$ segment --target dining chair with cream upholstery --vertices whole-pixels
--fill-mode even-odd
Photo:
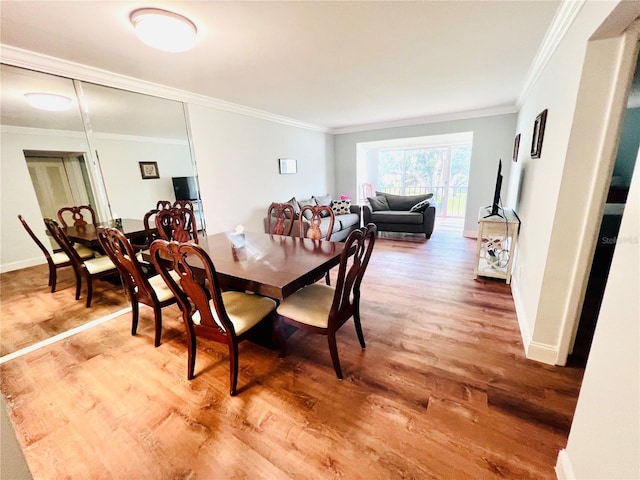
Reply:
[[[160,238],[169,241],[174,240],[180,242],[189,242],[198,243],[198,236],[195,221],[194,212],[186,208],[181,208],[171,207],[173,208],[159,210],[156,214],[155,220],[158,234]]]
[[[307,205],[302,208],[300,212],[299,229],[299,235],[302,239],[305,237],[303,216],[310,223],[306,233],[306,238],[330,241],[335,221],[335,215],[331,207],[325,206]],[[326,232],[323,234],[321,226],[323,222],[322,218],[329,218]],[[330,273],[328,270],[324,276],[326,284],[330,286]],[[307,216],[306,212],[310,213]]]
[[[176,297],[181,310],[187,335],[188,355],[188,380],[194,379],[196,352],[196,338],[200,337],[228,345],[230,368],[230,393],[233,397],[237,392],[238,368],[238,346],[263,319],[272,315],[276,307],[276,302],[270,298],[238,291],[222,291],[216,271],[211,259],[204,249],[197,244],[170,242],[156,239],[151,246],[150,252],[152,261]],[[171,274],[171,270],[177,272],[178,280]]]
[[[60,223],[64,227],[72,226],[77,227],[85,226],[89,223],[86,219],[90,219],[92,224],[96,224],[96,217],[95,212],[90,205],[77,206],[65,207],[58,209],[57,216]],[[69,221],[64,220],[66,216]],[[87,218],[84,218],[86,214]]]
[[[154,344],[157,348],[161,343],[162,321],[162,308],[176,303],[175,296],[161,276],[157,274],[149,278],[145,274],[134,249],[124,234],[117,228],[98,227],[97,232],[98,239],[105,252],[117,268],[128,292],[132,308],[132,323],[131,334],[136,335],[139,317],[139,302],[152,308],[154,312],[154,321],[155,333]],[[175,276],[175,271],[170,273]]]
[[[65,252],[54,250],[51,254],[49,251],[35,234],[21,215],[17,215],[20,221],[27,232],[43,253],[47,262],[49,270],[49,279],[48,284],[51,288],[51,293],[55,292],[57,280],[57,269],[69,266],[71,266],[71,261]],[[83,260],[93,257],[96,253],[92,250],[79,244],[73,246]]]
[[[371,223],[365,227],[352,231],[345,241],[340,261],[337,279],[335,287],[316,283],[306,286],[283,300],[277,308],[278,318],[285,322],[310,332],[327,336],[329,349],[335,373],[339,379],[343,379],[336,341],[336,333],[349,319],[353,318],[358,339],[363,350],[366,346],[362,330],[360,316],[360,291],[362,280],[372,252],[376,237],[376,226]]]
[[[87,284],[87,291],[86,308],[90,307],[92,298],[93,288],[92,282],[94,278],[99,278],[119,273],[114,264],[108,256],[100,256],[86,259],[82,259],[71,242],[56,221],[46,217],[44,220],[47,229],[69,258],[75,274],[76,280],[76,301],[80,298],[82,283],[82,277],[85,277]]]
[[[278,203],[274,202],[269,206],[267,214],[267,231],[272,234],[290,236],[293,226],[295,213],[294,208],[290,203]],[[274,224],[272,228],[272,220]]]

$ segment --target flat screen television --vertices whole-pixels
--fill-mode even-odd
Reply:
[[[500,205],[500,199],[502,179],[503,178],[501,173],[502,167],[501,158],[499,162],[497,175],[492,205],[487,208],[491,208],[491,213],[485,216],[485,218],[493,216],[497,216],[502,217],[500,213],[501,210]]]
[[[175,196],[176,200],[198,200],[199,197],[197,184],[196,177],[191,176],[189,177],[174,177],[172,178]]]

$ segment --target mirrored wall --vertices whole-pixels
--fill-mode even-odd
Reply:
[[[161,200],[175,200],[173,178],[198,177],[190,145],[184,104],[179,102],[1,64],[1,125],[2,198],[1,253],[3,266],[27,264],[39,256],[44,259],[17,220],[17,215],[21,213],[44,244],[50,243],[41,220],[46,216],[54,216],[60,206],[92,204],[101,222],[121,218],[140,219]],[[49,93],[69,99],[65,110],[45,110],[31,107],[27,93]],[[85,322],[95,318],[91,308],[86,310]],[[152,165],[152,175],[146,174],[141,165]],[[67,291],[54,294],[74,295]],[[34,337],[34,343],[43,339]]]

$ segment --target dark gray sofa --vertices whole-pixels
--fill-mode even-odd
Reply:
[[[410,196],[394,195],[376,191],[376,197],[368,199],[370,204],[363,206],[363,224],[374,223],[379,231],[417,233],[425,234],[426,238],[430,238],[434,228],[436,209],[436,204],[432,199],[433,194],[429,194]],[[428,199],[428,205],[421,211],[411,212],[412,207]]]
[[[344,241],[351,232],[360,227],[360,206],[356,205],[349,205],[349,209],[348,213],[335,214],[333,230],[331,236],[331,241],[338,242]],[[296,217],[293,221],[291,236],[299,237],[299,213],[302,206],[309,205],[326,205],[331,206],[334,202],[328,194],[322,196],[314,196],[308,199],[298,200],[294,197],[288,201],[282,203],[291,203],[294,207]],[[329,217],[323,218],[320,227],[323,237],[325,237],[329,222]],[[309,226],[309,222],[306,218],[302,218],[305,236]],[[267,231],[268,217],[263,219],[265,233],[271,233]],[[290,220],[285,220],[286,225]],[[272,221],[272,227],[276,222]]]

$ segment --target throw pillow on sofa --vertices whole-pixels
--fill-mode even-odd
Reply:
[[[335,215],[340,215],[352,213],[350,211],[351,201],[345,200],[337,200],[332,202],[331,207]]]
[[[419,202],[411,207],[409,211],[411,212],[415,212],[420,213],[424,212],[429,205],[430,203],[429,199],[427,199]]]
[[[377,211],[390,210],[388,202],[384,195],[379,195],[375,197],[369,197],[368,200],[371,207],[372,211]]]
[[[291,199],[284,203],[291,204],[294,210],[294,218],[298,219],[300,212],[300,208],[297,201],[295,197],[292,197]],[[286,214],[286,218],[290,218],[290,214],[287,210]]]

